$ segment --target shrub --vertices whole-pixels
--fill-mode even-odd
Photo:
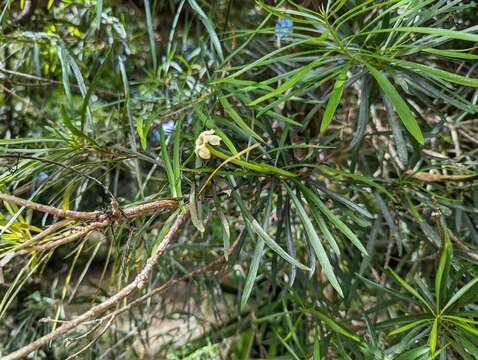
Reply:
[[[476,138],[478,33],[476,7],[473,1],[356,0],[284,2],[185,1],[6,1],[2,5],[1,129],[0,220],[0,351],[5,359],[17,359],[32,353],[34,358],[206,358],[383,359],[477,359],[478,350],[476,320],[478,217]]]

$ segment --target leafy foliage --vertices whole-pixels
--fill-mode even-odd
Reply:
[[[65,358],[77,353],[90,358],[195,358],[390,359],[477,359],[478,350],[477,310],[478,262],[477,72],[476,67],[478,34],[476,4],[471,1],[420,0],[248,1],[157,0],[153,1],[7,1],[2,2],[0,14],[2,59],[0,167],[0,354],[6,356],[126,288],[160,250],[179,214],[188,210],[190,216],[145,283],[105,313],[33,352],[34,358]],[[177,207],[145,209],[160,200],[173,200]],[[204,134],[221,138],[200,143],[204,156],[199,156],[197,140]]]

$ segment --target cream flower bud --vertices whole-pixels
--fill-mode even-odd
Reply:
[[[203,159],[207,160],[211,158],[211,152],[207,149],[206,145],[208,144],[215,145],[219,145],[221,140],[220,136],[214,135],[214,130],[210,129],[202,132],[196,140],[195,145],[195,152],[197,156]]]

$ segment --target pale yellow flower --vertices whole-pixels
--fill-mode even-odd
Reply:
[[[213,134],[215,133],[213,129],[211,129],[202,132],[197,139],[195,143],[195,152],[197,156],[203,159],[207,160],[211,158],[211,152],[207,149],[206,144],[215,145],[219,145],[221,140],[219,136]]]

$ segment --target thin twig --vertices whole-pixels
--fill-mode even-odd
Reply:
[[[111,224],[111,220],[108,219],[101,222],[95,222],[88,225],[69,235],[65,236],[59,236],[54,238],[50,241],[44,244],[33,246],[32,245],[32,249],[36,251],[47,251],[53,249],[57,247],[77,240],[84,237],[92,231],[100,229],[105,228]],[[29,250],[24,250],[18,253],[21,255],[32,252]]]
[[[140,215],[144,215],[152,213],[160,209],[172,209],[178,207],[178,202],[175,200],[158,200],[147,203],[135,206],[136,207],[127,208],[123,209],[124,215],[129,218],[135,217]]]
[[[98,333],[92,341],[91,341],[78,351],[72,355],[67,358],[66,360],[71,360],[76,359],[76,358],[87,350],[98,341],[98,340],[109,328],[115,317],[111,316],[104,327]]]

